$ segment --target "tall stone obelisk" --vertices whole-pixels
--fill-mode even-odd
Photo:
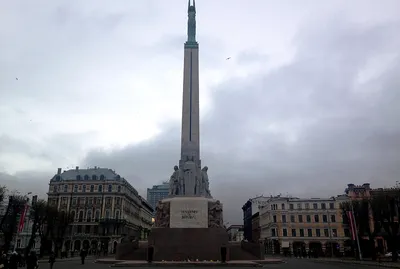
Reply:
[[[201,181],[200,141],[199,94],[199,46],[196,40],[196,15],[195,0],[193,0],[193,4],[190,0],[188,2],[188,13],[187,40],[184,45],[184,60],[183,83],[182,125],[181,136],[181,158],[179,164],[179,168],[183,186],[181,194],[187,196],[200,195],[200,191],[196,191],[196,183]]]

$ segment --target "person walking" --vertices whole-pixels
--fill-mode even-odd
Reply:
[[[31,251],[31,252],[27,258],[26,263],[27,269],[36,269],[38,266],[38,259],[35,251]]]
[[[82,266],[85,262],[85,259],[87,255],[87,251],[86,250],[82,248],[80,253],[81,261]]]
[[[55,261],[55,256],[54,252],[52,252],[49,257],[49,259],[50,269],[54,269],[53,268]]]
[[[9,261],[9,268],[12,269],[18,269],[18,254],[15,250],[11,255]]]

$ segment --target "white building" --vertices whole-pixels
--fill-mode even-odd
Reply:
[[[271,197],[265,205],[260,210],[260,220],[261,240],[263,240],[266,246],[267,252],[274,253],[278,253],[298,251],[308,252],[310,249],[314,251],[328,256],[337,255],[343,250],[346,241],[350,239],[350,234],[346,225],[343,225],[341,203],[347,201],[347,196],[343,195],[341,196],[326,198],[317,198],[303,199],[291,197]]]
[[[229,237],[229,241],[233,241],[240,242],[244,239],[244,236],[243,225],[231,225],[227,228],[227,232]]]

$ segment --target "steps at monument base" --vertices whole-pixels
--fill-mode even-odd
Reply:
[[[118,260],[147,260],[147,255],[148,243],[142,241],[137,244],[129,242],[125,243],[121,243],[117,245],[117,249],[115,258]]]
[[[224,228],[153,228],[148,239],[149,247],[154,247],[154,261],[171,260],[184,260],[188,259],[195,260],[221,260],[221,247],[228,247],[228,234]]]
[[[229,255],[228,259],[232,261],[239,260],[258,260],[259,258],[248,252],[242,248],[240,242],[236,243],[237,242],[229,242]]]

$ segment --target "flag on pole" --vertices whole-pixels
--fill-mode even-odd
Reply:
[[[352,240],[355,240],[357,235],[356,234],[357,229],[356,228],[354,224],[355,223],[354,220],[354,213],[351,211],[347,211],[346,213],[347,215],[350,227],[351,234],[352,238]]]
[[[20,219],[18,229],[18,233],[22,232],[23,228],[24,228],[25,218],[27,214],[28,208],[29,210],[29,205],[27,204],[25,204],[24,209],[20,217]]]

